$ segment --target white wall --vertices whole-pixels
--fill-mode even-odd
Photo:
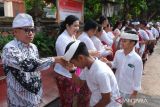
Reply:
[[[5,10],[4,14],[5,12],[5,16],[9,17],[13,17],[13,6],[11,1],[7,2],[5,0],[4,5],[4,12]]]
[[[1,3],[2,1],[2,4],[4,0],[0,0]]]

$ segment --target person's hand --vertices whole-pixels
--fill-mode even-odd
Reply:
[[[128,105],[130,106],[134,106],[136,102],[135,101],[137,100],[135,100],[137,96],[138,91],[137,93],[137,91],[133,91],[133,92],[130,97],[131,101],[131,103],[130,101]]]
[[[108,50],[114,51],[112,49],[112,48],[105,45],[105,49]]]
[[[94,57],[100,57],[100,52],[99,51],[89,50],[89,54]]]
[[[71,70],[75,69],[75,68],[74,64],[73,64],[69,62],[68,62],[65,67],[68,71],[72,71]]]
[[[133,92],[130,97],[131,98],[136,98],[137,96],[137,91],[133,91]]]
[[[99,59],[103,62],[107,63],[108,62],[107,58],[103,57],[102,57]]]
[[[55,57],[52,57],[55,59],[55,63],[59,63],[63,66],[66,66],[68,62],[64,60],[63,56],[59,56]]]

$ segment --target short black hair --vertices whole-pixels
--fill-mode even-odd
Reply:
[[[96,29],[98,25],[97,22],[91,19],[90,19],[87,21],[86,22],[84,26],[84,31],[89,31],[91,29]]]
[[[99,24],[103,25],[101,24],[106,20],[108,19],[104,16],[100,16],[99,18],[99,22],[98,20]]]
[[[99,23],[98,26],[98,27],[97,31],[100,32],[104,29],[102,27]]]
[[[138,33],[132,30],[129,30],[124,32],[132,34],[136,34]]]
[[[83,55],[88,57],[89,55],[89,53],[87,47],[84,42],[80,42],[80,43],[76,51],[71,59],[71,60],[74,59],[78,58],[79,55]],[[74,42],[70,42],[66,47],[65,52],[66,53],[70,47]]]
[[[140,20],[140,24],[145,25],[143,26],[147,26],[147,22],[144,20]]]

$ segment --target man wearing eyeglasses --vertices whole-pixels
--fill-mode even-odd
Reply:
[[[38,50],[36,46],[32,43],[31,42],[33,41],[35,33],[34,27],[34,23],[32,17],[29,15],[24,13],[20,13],[14,18],[12,26],[13,30],[13,35],[14,33],[15,38],[4,46],[2,54],[2,61],[4,69],[6,76],[7,87],[8,99],[8,106],[11,107],[38,107],[40,103],[42,95],[42,88],[41,84],[40,71],[46,69],[54,63],[54,62],[63,64],[66,62],[60,56],[58,57],[51,57],[40,59],[39,58]]]

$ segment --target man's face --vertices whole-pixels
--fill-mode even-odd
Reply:
[[[121,45],[124,50],[129,50],[134,47],[134,43],[130,40],[126,39],[121,39]]]
[[[70,62],[73,64],[74,64],[74,66],[84,69],[82,68],[85,68],[85,60],[84,62],[85,58],[84,57],[86,56],[80,55],[78,57],[71,60]]]
[[[27,44],[33,41],[35,33],[35,31],[34,27],[23,27],[21,28],[15,28],[14,30],[14,34],[16,38],[22,42]]]

